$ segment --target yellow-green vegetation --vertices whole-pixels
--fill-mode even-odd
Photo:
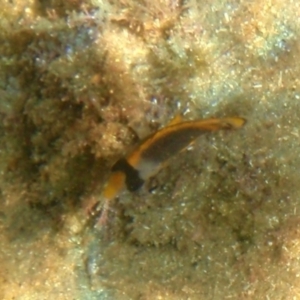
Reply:
[[[117,299],[298,299],[300,294],[299,235],[299,159],[300,72],[298,58],[300,25],[298,19],[299,3],[291,1],[216,1],[126,0],[8,1],[1,2],[0,23],[0,192],[0,244],[0,299]],[[145,188],[136,193],[125,192],[111,204],[106,225],[99,229],[92,227],[97,220],[88,218],[87,211],[95,200],[100,200],[101,189],[115,160],[123,156],[136,142],[133,129],[141,138],[163,126],[177,113],[184,113],[186,119],[235,116],[245,117],[248,121],[244,129],[203,136],[193,145],[193,150],[181,153],[156,177],[157,187],[152,194]]]

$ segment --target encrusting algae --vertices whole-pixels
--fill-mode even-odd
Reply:
[[[245,124],[246,119],[238,117],[231,117],[227,118],[215,118],[200,120],[181,122],[181,118],[176,118],[167,126],[159,130],[145,139],[130,153],[124,158],[119,159],[112,167],[110,176],[103,190],[100,201],[102,213],[98,223],[104,224],[107,216],[107,209],[111,200],[118,196],[118,195],[125,186],[130,191],[135,191],[142,187],[144,183],[159,172],[168,162],[171,157],[184,150],[202,134],[219,130],[228,129],[239,129]]]

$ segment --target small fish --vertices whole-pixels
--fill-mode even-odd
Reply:
[[[246,121],[244,118],[236,117],[231,117],[227,118],[215,118],[192,121],[186,121],[182,122],[181,119],[176,118],[167,126],[159,130],[145,139],[130,153],[126,157],[119,160],[114,164],[111,170],[111,174],[106,184],[102,193],[103,204],[102,209],[105,216],[109,201],[115,198],[125,186],[130,191],[135,191],[142,187],[145,181],[152,177],[156,174],[167,164],[171,157],[184,150],[198,138],[202,134],[224,129],[237,129],[242,127]],[[102,215],[99,222],[102,223]]]

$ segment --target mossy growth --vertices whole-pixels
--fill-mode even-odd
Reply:
[[[124,145],[131,143],[132,136],[122,109],[122,100],[118,95],[122,93],[126,95],[126,88],[120,89],[120,74],[112,72],[109,58],[106,60],[107,50],[99,37],[101,21],[95,23],[70,13],[68,23],[61,18],[51,20],[42,18],[37,22],[9,31],[2,31],[1,85],[3,97],[0,109],[2,120],[1,126],[3,146],[6,151],[2,152],[2,156],[7,182],[23,182],[26,186],[25,201],[33,207],[48,211],[50,207],[60,207],[54,211],[62,215],[67,211],[82,208],[81,198],[84,194],[95,190],[97,186],[101,186],[101,180],[107,172],[110,163],[124,151]],[[128,85],[127,91],[132,88]]]
[[[112,205],[109,224],[101,232],[106,238],[100,243],[95,242],[101,255],[93,253],[87,254],[87,264],[94,263],[97,256],[98,271],[92,276],[95,287],[102,281],[111,289],[114,296],[121,297],[115,291],[121,289],[130,298],[137,299],[141,294],[147,299],[152,295],[167,297],[198,299],[214,296],[219,299],[225,296],[235,295],[242,297],[245,287],[249,282],[249,293],[261,293],[262,286],[257,282],[265,282],[264,288],[269,287],[264,276],[270,276],[269,269],[281,268],[286,258],[282,250],[289,238],[281,239],[286,235],[294,238],[294,233],[297,228],[294,218],[294,209],[299,206],[296,199],[297,181],[292,179],[293,175],[286,173],[288,160],[279,168],[280,157],[286,150],[284,145],[278,146],[276,139],[283,135],[286,129],[275,134],[273,125],[261,119],[255,125],[250,122],[241,131],[220,133],[200,138],[192,151],[185,152],[173,159],[168,167],[157,176],[159,184],[154,194],[149,193],[146,189],[135,194],[125,193]],[[274,282],[283,280],[273,276]],[[292,201],[291,196],[292,190],[296,193]],[[293,276],[292,269],[288,275]],[[298,119],[297,115],[289,116]]]
[[[219,2],[214,4],[191,1],[76,1],[29,1],[25,10],[23,1],[5,2],[1,12],[0,53],[0,85],[1,195],[0,225],[4,236],[1,240],[19,260],[27,260],[28,253],[38,253],[48,247],[64,260],[68,247],[81,247],[80,263],[73,257],[71,274],[75,276],[77,286],[65,289],[78,291],[85,275],[93,289],[111,288],[112,299],[258,299],[267,297],[274,299],[288,293],[297,280],[297,259],[299,255],[298,180],[298,105],[296,101],[289,103],[288,99],[299,99],[297,54],[299,49],[297,38],[283,42],[273,51],[273,43],[258,44],[256,22],[246,21],[258,16],[253,4],[251,17],[243,4],[229,13],[233,3]],[[194,146],[194,150],[179,154],[155,179],[160,183],[153,194],[146,189],[132,195],[126,191],[110,206],[108,222],[99,232],[91,226],[82,230],[87,221],[84,204],[99,197],[101,188],[113,162],[133,146],[132,127],[143,137],[165,124],[179,111],[189,118],[238,115],[248,118],[248,123],[242,130],[201,137]],[[37,278],[45,269],[54,270],[63,269],[68,260],[52,269],[55,261],[34,265]],[[272,32],[271,41],[281,41],[285,25],[277,32]],[[36,287],[28,271],[19,281]],[[258,13],[259,28],[268,27],[263,14]],[[81,273],[72,266],[80,264],[84,259],[86,268]],[[44,262],[48,251],[33,261]],[[37,238],[47,232],[47,244]],[[74,246],[69,243],[75,236],[81,240]],[[57,287],[52,281],[42,287]],[[265,44],[269,51],[260,51]],[[284,268],[287,261],[292,267]],[[28,248],[22,248],[26,240]],[[9,277],[2,282],[11,282]],[[266,29],[264,37],[269,38]]]

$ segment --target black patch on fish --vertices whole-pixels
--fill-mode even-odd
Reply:
[[[144,180],[140,178],[139,173],[136,169],[129,164],[125,158],[118,160],[113,166],[111,170],[112,170],[112,172],[120,171],[124,173],[126,177],[126,181],[125,179],[126,185],[128,190],[132,192],[137,190],[142,187],[143,183],[144,185]]]

